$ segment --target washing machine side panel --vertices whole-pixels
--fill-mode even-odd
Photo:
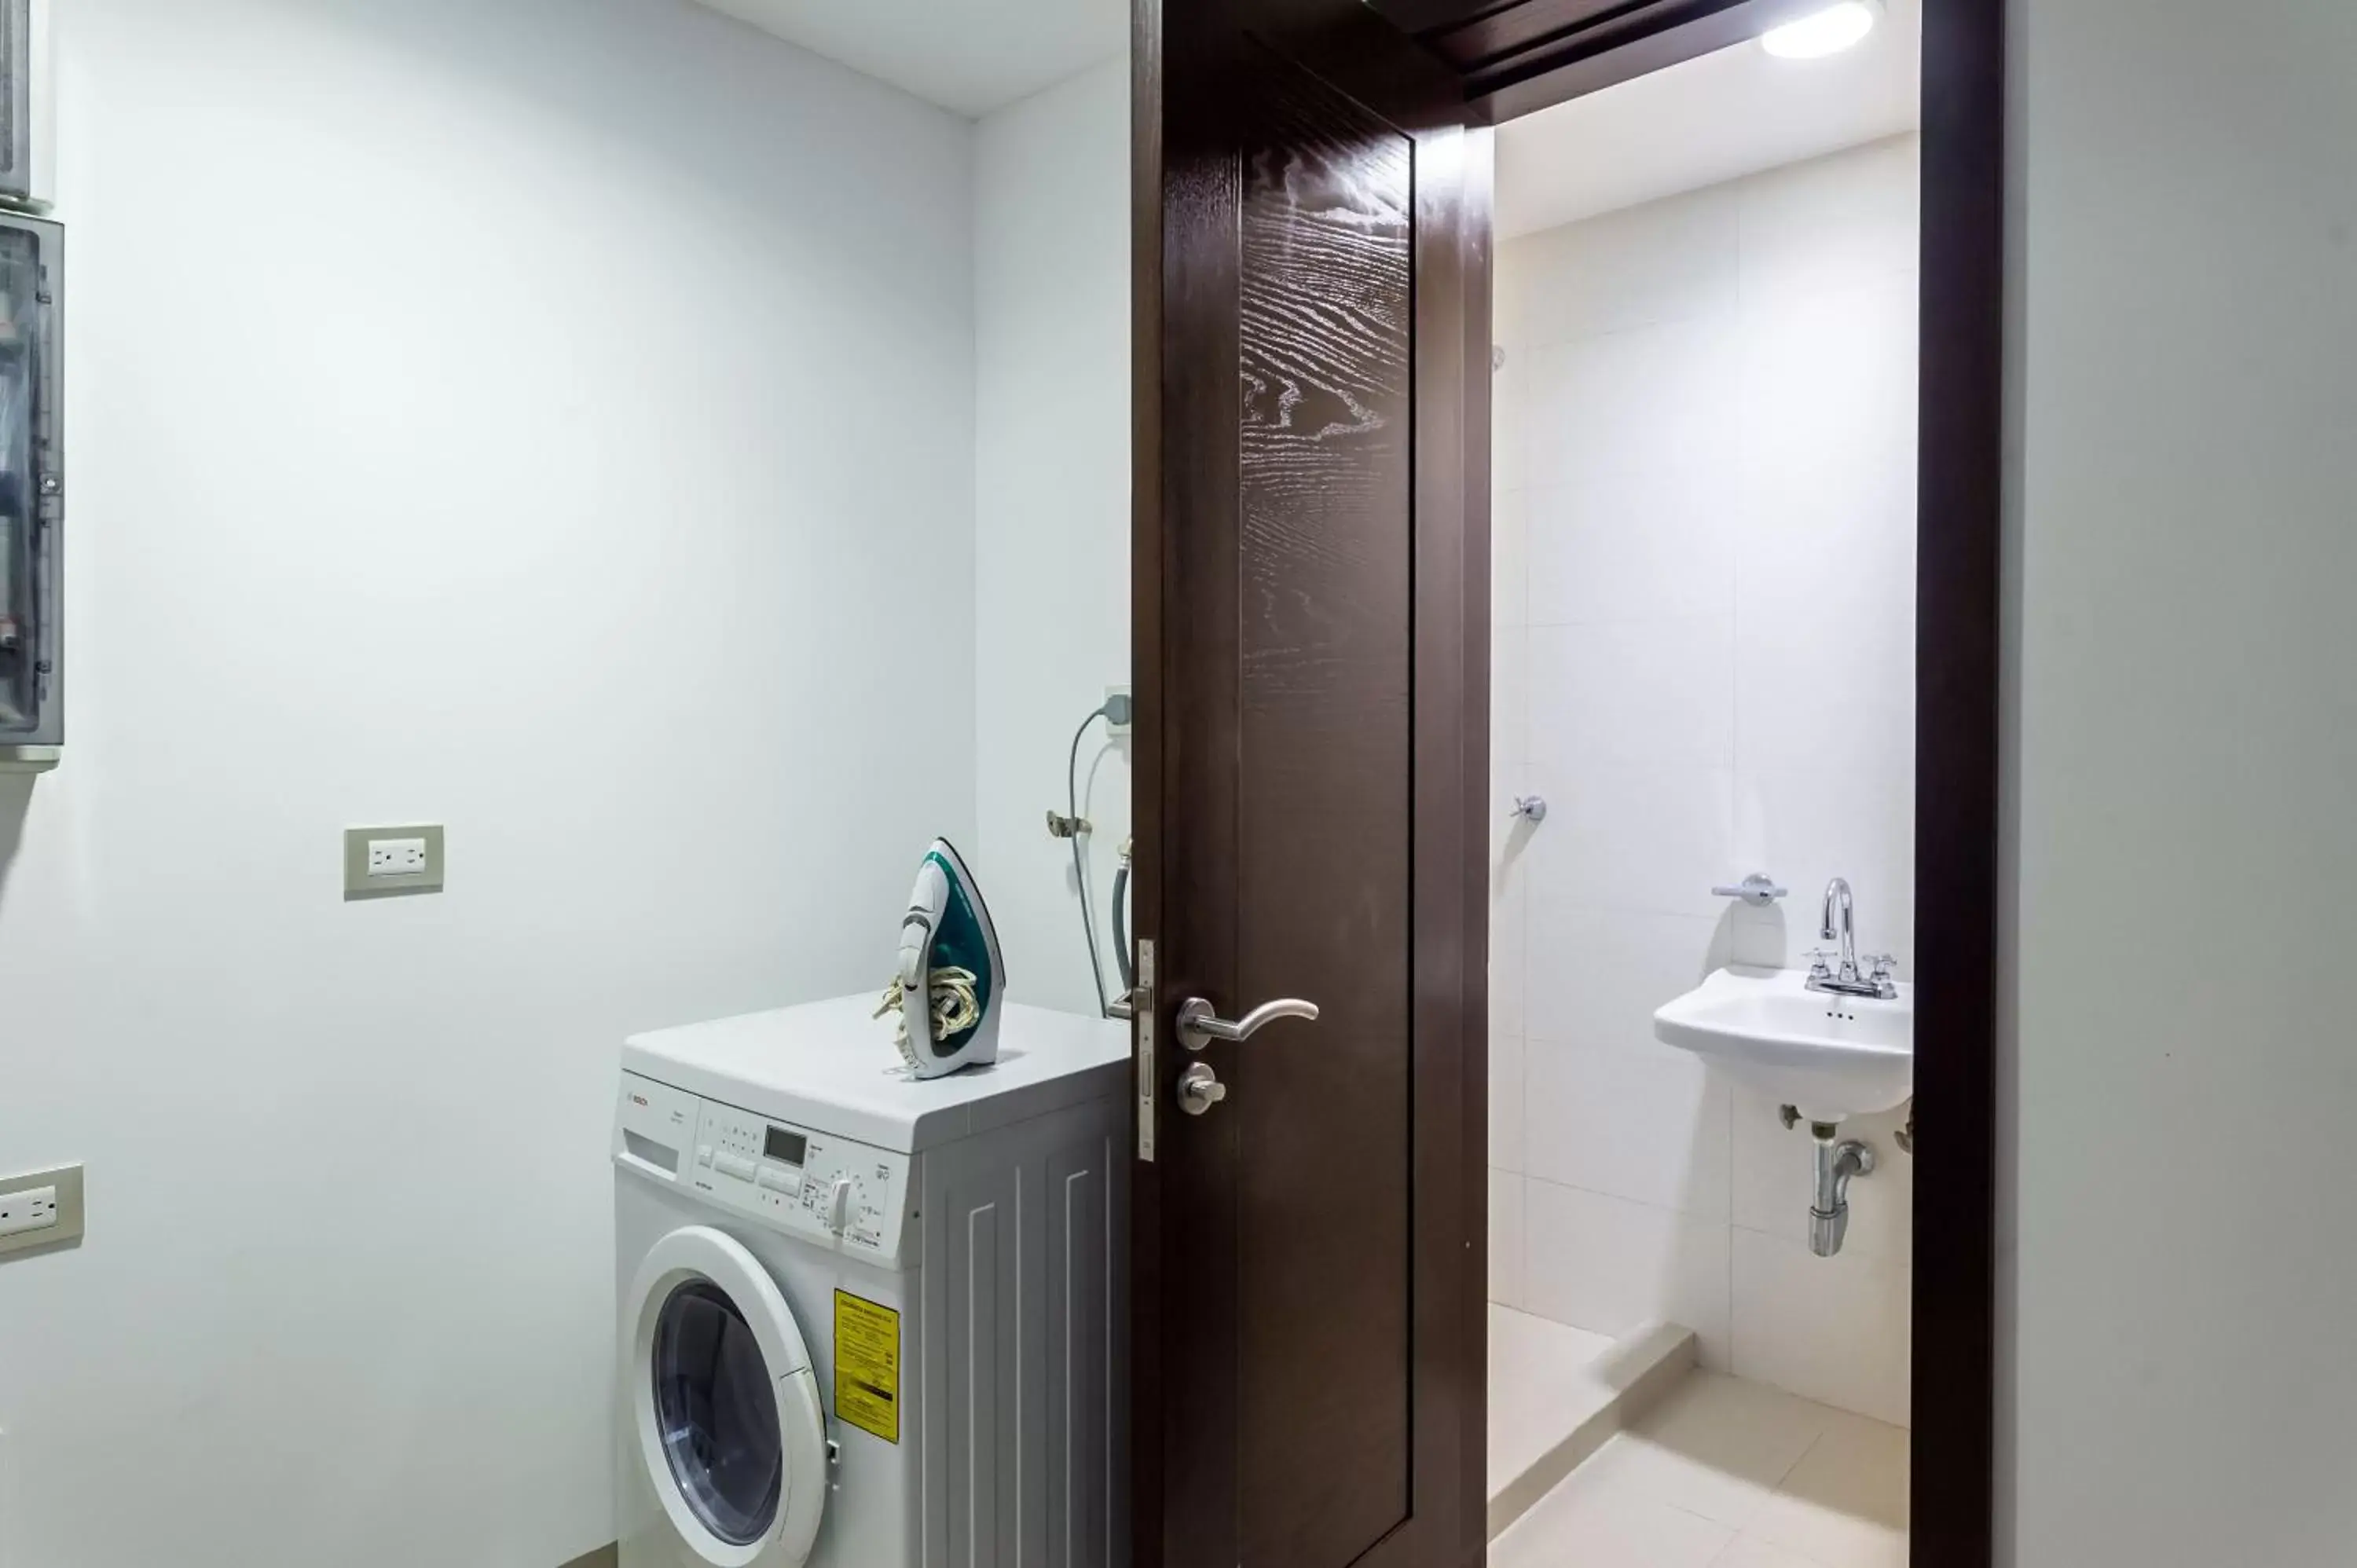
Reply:
[[[930,1417],[923,1425],[925,1568],[1122,1568],[1126,1562],[1126,1101],[1114,1100],[1071,1108],[928,1153],[921,1176],[924,1250],[922,1379]]]

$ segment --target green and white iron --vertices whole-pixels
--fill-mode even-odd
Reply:
[[[973,874],[947,839],[936,839],[921,863],[902,924],[898,972],[885,991],[876,1016],[897,1012],[896,1044],[916,1078],[931,1078],[996,1060],[1005,982],[1002,958],[994,926]]]

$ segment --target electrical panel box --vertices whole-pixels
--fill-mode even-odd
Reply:
[[[46,210],[53,199],[53,97],[50,85],[49,0],[0,0],[0,202]]]
[[[63,476],[60,459],[59,349],[62,230],[53,221],[0,210],[0,748],[58,746],[63,738],[60,607]]]

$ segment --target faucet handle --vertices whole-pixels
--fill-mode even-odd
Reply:
[[[1833,950],[1820,948],[1810,950],[1803,955],[1811,961],[1813,977],[1826,978],[1832,974],[1830,961],[1836,956]]]
[[[1894,954],[1883,953],[1865,956],[1859,961],[1862,966],[1869,966],[1868,978],[1878,981],[1892,978],[1896,972],[1897,960]]]

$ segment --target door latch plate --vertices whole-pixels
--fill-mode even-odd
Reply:
[[[1136,942],[1136,985],[1134,996],[1138,1104],[1137,1109],[1136,1158],[1149,1164],[1155,1160],[1155,1134],[1157,1106],[1156,1052],[1157,1009],[1156,999],[1155,943],[1143,938]]]

